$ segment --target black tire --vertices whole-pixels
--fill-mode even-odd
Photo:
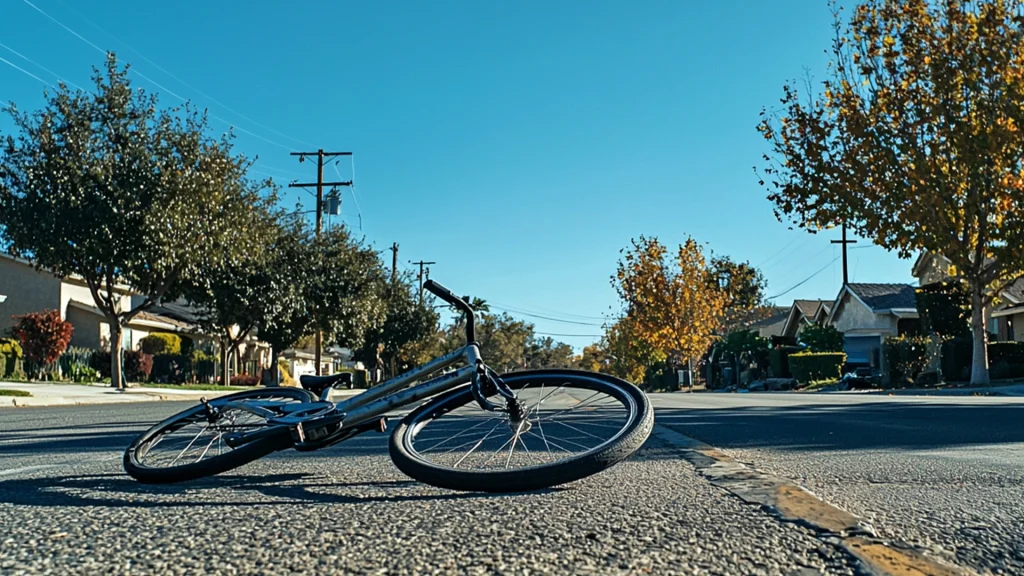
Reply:
[[[126,472],[140,482],[150,484],[162,484],[188,481],[225,472],[236,468],[280,450],[292,447],[293,443],[289,430],[282,425],[278,432],[218,455],[211,456],[198,462],[166,467],[147,466],[143,461],[153,439],[176,426],[181,426],[193,420],[204,411],[203,405],[199,405],[173,416],[155,425],[137,437],[126,450],[123,457],[123,465]],[[317,399],[304,389],[287,387],[244,391],[210,400],[210,405],[218,407],[230,401],[267,399],[271,397],[286,397],[298,402],[312,402]]]
[[[582,371],[553,369],[509,373],[500,377],[513,391],[522,388],[539,379],[573,380],[591,390],[604,389],[623,395],[622,400],[632,403],[633,408],[617,437],[591,451],[550,464],[499,471],[470,471],[439,465],[419,455],[413,447],[415,436],[426,424],[460,407],[475,402],[468,384],[459,387],[432,399],[406,416],[394,430],[390,438],[390,455],[395,465],[405,474],[424,483],[450,490],[494,492],[520,492],[537,490],[572,482],[603,471],[628,457],[641,447],[651,433],[654,423],[653,410],[645,394],[630,383],[607,375]]]

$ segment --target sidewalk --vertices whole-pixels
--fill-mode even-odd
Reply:
[[[858,394],[881,395],[916,396],[993,396],[1016,397],[1024,396],[1024,384],[1008,384],[977,387],[947,388],[926,388],[879,390],[859,390],[822,392],[826,394]]]
[[[109,404],[154,401],[198,401],[201,397],[214,398],[240,391],[240,389],[230,389],[223,391],[197,390],[162,388],[132,387],[120,392],[106,384],[85,385],[52,383],[0,382],[0,389],[25,391],[31,393],[31,397],[16,397],[0,396],[0,408],[73,405]],[[332,401],[357,394],[363,390],[337,390],[332,396]]]

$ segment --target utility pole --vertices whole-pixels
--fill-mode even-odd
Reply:
[[[410,261],[410,264],[417,265],[419,266],[419,301],[422,306],[423,300],[423,293],[424,271],[424,267],[428,265],[437,264],[433,261],[422,261],[414,262]],[[429,276],[429,269],[427,269],[427,273]]]
[[[340,156],[351,156],[352,152],[325,152],[322,148],[314,152],[292,152],[291,156],[298,156],[300,162],[304,162],[306,156],[317,156],[317,181],[313,183],[290,183],[289,188],[299,188],[316,187],[316,221],[315,228],[316,240],[318,245],[321,236],[323,213],[323,186],[351,186],[353,181],[329,182],[323,182],[323,170],[325,158],[330,158]],[[321,375],[322,345],[322,331],[318,328],[315,334],[315,353],[316,375]]]
[[[831,244],[842,244],[843,280],[843,287],[845,287],[849,284],[848,269],[848,245],[851,244],[857,243],[857,241],[847,239],[847,230],[845,222],[842,225],[842,240],[832,240]]]
[[[397,264],[399,244],[396,242],[389,248],[392,252],[391,282],[392,288],[392,294],[393,294],[396,281],[397,277]]]

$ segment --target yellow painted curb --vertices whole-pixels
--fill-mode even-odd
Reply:
[[[722,451],[663,426],[656,425],[654,431],[656,437],[680,449],[681,457],[693,465],[697,471],[714,485],[723,488],[746,502],[759,505],[784,521],[797,523],[813,529],[840,546],[858,560],[869,573],[881,576],[974,576],[974,571],[942,563],[909,546],[894,545],[877,539],[870,524],[847,511],[825,502],[806,489],[786,479],[764,473],[736,461]]]

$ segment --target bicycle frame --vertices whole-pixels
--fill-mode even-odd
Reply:
[[[229,402],[224,407],[231,407],[262,416],[279,425],[301,428],[305,422],[327,417],[341,421],[341,427],[328,438],[323,441],[323,445],[329,445],[332,439],[339,437],[344,438],[346,433],[397,408],[418,402],[454,388],[462,384],[473,382],[479,373],[483,362],[477,345],[472,343],[380,384],[360,394],[339,403],[325,401],[331,389],[325,390],[320,402],[283,405],[284,417],[263,407],[260,402],[245,401]],[[462,360],[466,364],[455,371],[440,375],[411,387],[409,386],[423,377],[456,364]],[[238,444],[247,443],[270,432],[263,430],[243,435],[234,441]],[[293,413],[300,412],[318,404],[324,408],[306,416],[289,416]]]

